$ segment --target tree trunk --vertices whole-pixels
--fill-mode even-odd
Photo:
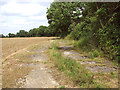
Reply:
[[[104,26],[100,17],[100,24],[102,28],[103,30],[104,28]],[[97,2],[97,11],[99,9],[98,4]]]

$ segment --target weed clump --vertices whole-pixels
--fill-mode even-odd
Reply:
[[[57,43],[55,43],[52,45],[52,49],[50,53],[51,57],[51,59],[55,62],[55,66],[59,69],[58,70],[66,74],[76,85],[83,86],[87,85],[88,88],[89,86],[89,85],[93,83],[93,76],[90,72],[89,74],[87,69],[86,69],[81,65],[74,60],[67,58],[63,57],[61,53],[57,50],[57,45],[56,47]]]

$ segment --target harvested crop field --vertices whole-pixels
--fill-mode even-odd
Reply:
[[[45,70],[45,63],[44,65],[43,61],[47,60],[46,55],[47,49],[49,46],[54,40],[51,40],[55,38],[53,37],[43,37],[39,38],[15,38],[3,39],[1,40],[5,42],[1,44],[5,46],[3,46],[2,49],[4,56],[2,64],[2,80],[0,80],[0,85],[2,81],[2,88],[24,88],[41,87],[48,87],[59,86],[52,76],[48,72],[50,71]],[[39,51],[38,53],[35,51]],[[38,75],[39,77],[39,78],[37,77]],[[31,72],[34,71],[36,72]],[[39,83],[34,83],[37,82]],[[44,83],[46,84],[41,84]],[[8,47],[7,45],[8,43]],[[5,48],[5,52],[4,50]],[[44,71],[43,69],[44,67]],[[1,89],[1,85],[0,87]],[[44,78],[46,79],[43,79]]]
[[[38,44],[47,40],[49,40],[54,38],[56,37],[29,37],[27,38],[2,38],[2,60],[6,59],[7,58],[13,54],[20,51],[21,50],[30,46],[34,44]]]

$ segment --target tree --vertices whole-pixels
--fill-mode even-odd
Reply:
[[[68,34],[69,34],[68,28],[70,24],[71,24],[73,20],[77,22],[76,20],[80,18],[79,17],[81,14],[81,10],[80,3],[72,3],[58,2],[53,2],[47,12],[47,17],[49,25],[50,23],[50,27],[52,30],[53,28],[56,34],[57,35],[58,35],[62,37],[64,37]]]
[[[6,37],[2,34],[0,34],[0,38],[4,38]]]
[[[24,30],[20,30],[16,35],[18,37],[27,37],[28,36],[28,32]]]
[[[8,36],[11,37],[15,37],[16,35],[12,33],[9,33]]]
[[[89,44],[98,48],[104,51],[110,59],[115,59],[120,60],[120,51],[120,37],[119,39],[120,33],[119,34],[120,26],[120,18],[119,20],[120,12],[120,3],[116,2],[113,3],[109,2],[91,2],[87,3],[81,3],[83,9],[81,9],[82,11],[82,17],[80,17],[80,21],[76,26],[70,25],[69,29],[74,31],[70,34],[73,38],[78,40],[83,39],[82,42],[85,44],[83,45],[88,45]],[[80,44],[82,45],[84,44]],[[86,41],[86,44],[85,43]]]

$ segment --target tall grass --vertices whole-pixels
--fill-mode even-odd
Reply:
[[[89,36],[84,36],[82,37],[78,40],[74,40],[74,42],[72,43],[74,46],[76,50],[77,48],[77,51],[82,51],[80,52],[88,54],[91,59],[93,59],[99,56],[100,57],[104,57],[104,55],[103,51],[99,48],[98,48],[92,44],[94,44],[94,42],[90,41]],[[68,40],[69,40],[69,36],[65,39]]]
[[[67,76],[77,85],[86,87],[90,87],[91,84],[93,84],[93,77],[92,73],[88,73],[88,70],[86,69],[81,65],[74,60],[66,58],[62,56],[61,51],[60,53],[57,49],[57,43],[55,43],[52,45],[52,49],[50,53],[51,59],[52,60],[55,62],[55,66],[59,69],[58,70],[62,72]]]

